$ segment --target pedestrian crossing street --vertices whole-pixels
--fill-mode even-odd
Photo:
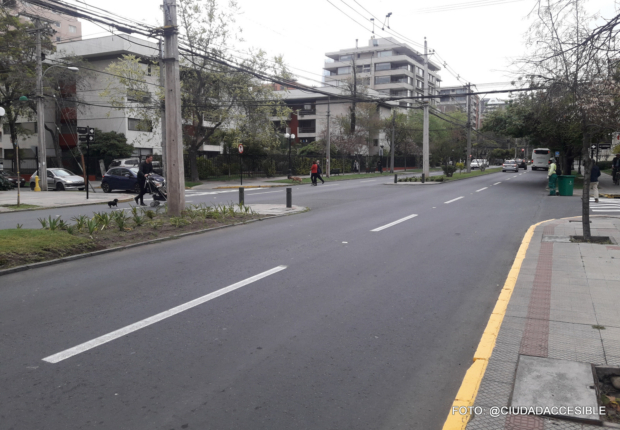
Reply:
[[[616,199],[600,198],[598,203],[595,202],[593,198],[590,198],[590,210],[593,212],[620,212],[620,199]]]

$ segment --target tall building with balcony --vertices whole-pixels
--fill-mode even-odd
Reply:
[[[389,97],[414,97],[424,95],[424,54],[393,38],[374,38],[369,41],[368,46],[345,49],[325,54],[327,58],[324,67],[324,81],[326,85],[344,86],[351,81],[356,74],[358,84],[375,90],[382,95]],[[428,67],[428,75],[429,95],[438,94],[441,80],[439,73],[441,67],[429,60]],[[415,105],[415,100],[403,99],[398,102],[403,107]]]
[[[81,40],[82,34],[81,22],[76,18],[72,16],[56,12],[40,6],[25,1],[13,0],[0,0],[0,7],[4,7],[10,14],[20,15],[25,19],[32,20],[36,17],[40,17],[54,33],[51,39],[54,44],[74,40]],[[70,4],[65,7],[71,8]]]
[[[440,90],[440,100],[437,105],[437,109],[444,113],[448,113],[456,111],[460,111],[467,113],[469,108],[468,101],[471,103],[471,124],[474,129],[479,129],[481,126],[481,107],[479,95],[466,96],[468,90],[466,86],[457,86],[455,87],[445,87]]]

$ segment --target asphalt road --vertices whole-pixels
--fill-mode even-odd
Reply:
[[[354,181],[294,188],[294,203],[311,207],[310,212],[0,277],[0,420],[2,429],[282,429],[441,429],[524,234],[531,224],[543,220],[580,214],[580,199],[545,196],[545,172],[518,173],[501,173],[435,186],[388,186],[379,181]],[[246,200],[273,203],[278,194],[257,193]],[[184,310],[174,309],[200,297],[202,302]],[[253,282],[251,277],[279,267],[278,271]],[[211,299],[208,295],[231,285],[231,291]],[[73,356],[70,348],[94,340]],[[100,338],[124,328],[117,338]],[[219,200],[224,195],[204,195]]]

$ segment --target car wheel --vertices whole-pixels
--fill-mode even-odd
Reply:
[[[133,191],[134,193],[139,194],[140,194],[141,188],[140,190],[140,186],[137,182],[134,186]]]
[[[56,191],[64,191],[65,189],[64,185],[60,182],[59,181],[56,185]]]
[[[108,183],[103,183],[102,182],[101,187],[104,193],[110,193],[111,191],[111,189]]]
[[[86,189],[84,188],[78,188],[79,191],[83,191]]]

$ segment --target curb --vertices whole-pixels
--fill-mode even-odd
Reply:
[[[248,224],[256,222],[286,216],[290,216],[295,214],[284,214],[274,215],[244,222],[237,223],[190,232],[184,233],[177,235],[145,241],[118,247],[69,256],[67,257],[19,266],[7,269],[0,270],[0,277],[5,275],[58,264],[71,261],[92,257],[142,246],[192,236],[230,227]],[[309,211],[307,210],[298,213],[303,213]]]
[[[524,259],[535,230],[540,225],[554,220],[552,219],[537,223],[529,227],[522,241],[510,271],[493,310],[473,358],[473,363],[467,371],[444,424],[443,430],[465,430],[468,423],[471,418],[471,408],[474,404],[482,379],[485,373],[488,361],[492,354],[500,328],[502,323]],[[464,414],[452,412],[464,406],[468,411]]]
[[[286,185],[282,184],[284,185],[253,185],[245,186],[241,185],[237,186],[225,186],[213,188],[211,189],[228,189],[249,188],[264,188],[285,187],[290,185]]]
[[[42,210],[56,209],[68,207],[72,207],[87,206],[94,205],[107,204],[107,202],[103,202],[89,203],[84,203],[72,204],[60,206],[44,206],[35,208],[27,209],[12,210],[5,212],[0,212],[0,216],[3,214],[7,214],[11,213]],[[122,199],[117,202],[120,203],[130,202],[134,198],[130,198],[126,199]]]

